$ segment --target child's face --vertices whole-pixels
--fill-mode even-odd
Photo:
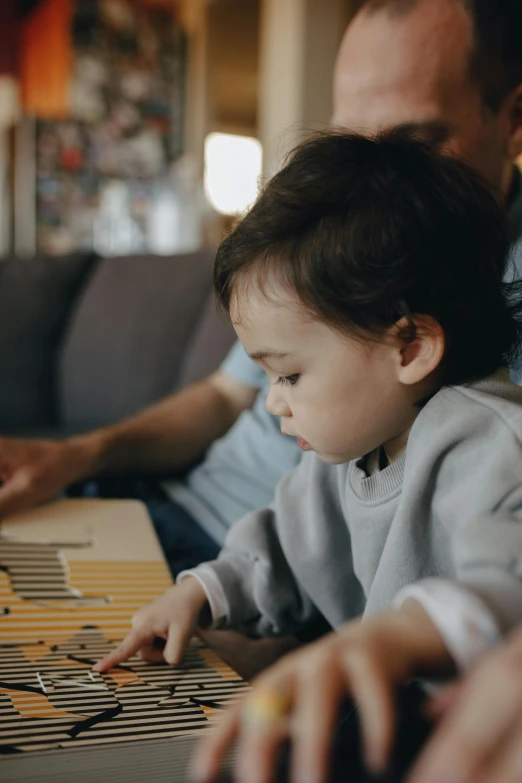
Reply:
[[[239,309],[233,305],[231,313],[237,335],[250,355],[267,373],[270,379],[270,389],[266,404],[269,412],[281,418],[281,432],[298,438],[302,450],[314,450],[321,459],[332,464],[339,464],[361,456],[383,444],[391,461],[398,456],[404,447],[408,432],[418,412],[414,405],[411,387],[403,385],[398,378],[401,360],[398,342],[389,335],[379,340],[365,342],[345,335],[312,318],[296,296],[280,291],[272,296],[249,292],[247,304],[243,296]]]

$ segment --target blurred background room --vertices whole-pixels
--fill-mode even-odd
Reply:
[[[217,217],[241,211],[254,199],[259,175],[273,173],[282,156],[304,128],[323,126],[330,119],[332,66],[341,35],[357,3],[346,0],[20,0],[2,0],[0,64],[1,69],[0,120],[2,124],[0,249],[26,256],[39,252],[57,255],[89,249],[105,255],[141,252],[166,253],[190,251],[208,242],[215,243],[226,221]]]
[[[0,7],[0,427],[0,433],[58,437],[114,422],[215,371],[235,339],[230,325],[216,314],[211,287],[213,252],[231,221],[254,201],[259,182],[276,171],[288,150],[311,129],[324,127],[330,122],[332,75],[336,53],[347,23],[361,2],[346,0],[2,0]]]

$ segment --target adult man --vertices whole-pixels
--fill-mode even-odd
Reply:
[[[215,554],[229,526],[246,511],[269,502],[278,479],[296,464],[301,453],[294,441],[279,434],[278,422],[265,412],[266,378],[237,345],[219,371],[203,382],[118,425],[61,443],[0,440],[0,516],[48,500],[67,485],[92,474],[173,474],[185,470],[207,452],[202,464],[188,472],[185,482],[163,486],[170,500],[162,499],[160,489],[153,501],[156,527],[175,572]],[[334,83],[334,123],[370,133],[384,127],[406,125],[435,138],[480,170],[510,203],[522,236],[522,198],[512,162],[522,151],[522,2],[513,0],[369,0],[348,28],[339,54]]]
[[[522,4],[518,0],[372,0],[365,4],[346,32],[339,55],[334,82],[334,123],[371,132],[383,127],[407,125],[438,138],[478,170],[507,197],[513,184],[513,159],[520,154],[522,142]]]
[[[372,132],[384,127],[408,125],[437,138],[481,171],[512,203],[515,215],[522,217],[522,200],[515,197],[519,187],[513,173],[513,159],[522,152],[522,3],[518,0],[372,0],[364,5],[346,32],[337,63],[334,86],[334,124]],[[94,474],[174,474],[188,468],[210,448],[202,465],[190,471],[184,485],[169,489],[177,503],[192,516],[213,539],[221,543],[228,527],[244,512],[270,501],[276,481],[300,459],[296,443],[280,435],[277,422],[265,413],[262,399],[267,387],[262,374],[237,345],[219,371],[209,378],[121,424],[60,443],[0,440],[0,517],[46,500],[71,483]]]

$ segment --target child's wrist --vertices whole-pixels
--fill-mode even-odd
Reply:
[[[413,599],[409,599],[395,611],[400,619],[400,625],[411,650],[411,661],[412,669],[411,674],[452,674],[454,670],[454,662],[442,636],[428,613],[420,603]]]
[[[373,642],[376,648],[382,651],[386,650],[389,663],[393,662],[392,666],[397,681],[403,681],[414,676],[444,675],[453,672],[453,662],[442,638],[427,613],[420,604],[413,600],[406,602],[399,608],[374,615],[363,622],[365,633]]]
[[[176,587],[177,590],[182,589],[187,597],[197,619],[197,626],[203,628],[208,627],[212,621],[211,611],[206,592],[198,579],[188,574]]]

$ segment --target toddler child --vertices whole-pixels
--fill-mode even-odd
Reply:
[[[322,615],[337,632],[284,659],[260,678],[244,706],[225,718],[199,755],[198,777],[210,780],[229,741],[241,726],[240,778],[246,781],[269,781],[276,747],[286,733],[293,735],[295,781],[319,781],[323,778],[337,703],[346,691],[359,701],[368,763],[375,769],[383,768],[393,735],[393,688],[413,676],[443,675],[466,667],[522,618],[522,389],[512,383],[506,368],[518,350],[521,332],[517,285],[503,283],[510,250],[510,234],[503,209],[475,172],[406,133],[396,131],[369,138],[350,133],[326,133],[301,145],[218,250],[214,274],[215,290],[247,352],[266,372],[272,382],[266,407],[281,419],[282,432],[297,438],[304,455],[299,467],[280,482],[272,507],[250,513],[234,526],[218,559],[181,574],[177,585],[135,617],[133,630],[116,651],[96,666],[102,671],[139,651],[144,657],[176,663],[197,626],[234,628],[259,637],[301,633]],[[165,639],[164,651],[158,651],[155,637]]]

